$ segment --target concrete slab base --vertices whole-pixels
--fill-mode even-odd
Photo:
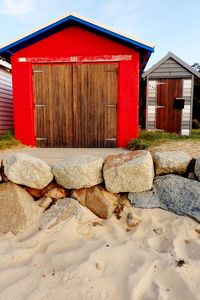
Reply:
[[[128,150],[121,148],[30,148],[26,147],[28,148],[24,148],[13,150],[11,150],[0,152],[0,159],[2,159],[9,155],[20,152],[24,153],[40,158],[44,160],[50,164],[53,164],[59,161],[63,160],[67,157],[71,157],[78,156],[84,154],[86,154],[98,156],[105,157],[109,155],[113,155],[128,152]]]

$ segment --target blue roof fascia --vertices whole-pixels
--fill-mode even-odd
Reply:
[[[123,42],[130,45],[131,46],[145,50],[151,53],[154,52],[154,48],[128,38],[104,28],[81,19],[76,17],[72,15],[71,15],[58,21],[39,30],[27,36],[0,49],[0,54],[5,53],[9,51],[13,52],[18,51],[18,50],[23,48],[23,44],[33,41],[34,42],[41,40],[43,38],[43,34],[47,33],[47,32],[51,33],[55,28],[68,22],[73,21],[81,25],[85,26],[101,33],[109,37],[114,38]]]

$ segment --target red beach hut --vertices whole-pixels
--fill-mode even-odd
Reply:
[[[14,110],[14,125],[16,138],[26,145],[42,147],[108,147],[125,146],[129,140],[138,136],[138,112],[139,78],[151,54],[155,50],[153,46],[137,40],[74,14],[70,14],[47,25],[0,49],[0,54],[12,63]]]

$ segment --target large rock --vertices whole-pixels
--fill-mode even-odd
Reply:
[[[64,188],[60,186],[56,187],[55,187],[47,192],[45,195],[54,199],[61,199],[70,195],[69,191],[68,191]]]
[[[187,178],[193,180],[198,180],[198,179],[194,172],[191,172],[187,174]]]
[[[161,152],[155,152],[153,155],[153,159],[155,166],[155,171],[156,175],[166,174],[173,173],[180,174],[185,173],[189,164],[192,159],[192,157],[188,154],[182,151],[165,151]]]
[[[195,219],[200,223],[200,182],[184,178],[180,176],[170,174],[158,177],[154,181],[153,190],[148,192],[138,193],[129,193],[128,197],[131,202],[133,206],[143,208],[161,208],[182,215],[186,215],[191,217]]]
[[[83,188],[81,189],[77,189],[72,191],[71,196],[73,198],[77,200],[78,200],[81,205],[85,206],[85,202],[88,189],[91,189],[89,188]]]
[[[4,172],[8,179],[14,183],[24,185],[29,187],[41,189],[48,185],[52,180],[53,179],[53,175],[50,167],[47,163],[40,159],[26,154],[21,153],[17,153],[9,157],[3,161],[4,168]]]
[[[65,160],[58,163],[54,165],[52,171],[56,180],[58,184],[68,189],[77,189],[89,187],[96,185],[102,182],[103,180],[102,174],[102,170],[103,158],[94,156],[86,155],[75,157],[70,157]]]
[[[52,204],[52,203],[56,203],[55,202],[51,197],[45,196],[36,202],[44,211],[49,208]]]
[[[5,233],[10,231],[14,234],[20,233],[32,225],[39,217],[41,213],[41,210],[32,197],[22,188],[17,185],[10,182],[0,184],[0,232]]]
[[[80,205],[77,201],[71,198],[65,198],[61,200],[59,200],[47,210],[45,212],[40,220],[40,228],[44,229],[51,230],[56,226],[61,226],[62,222],[64,227],[66,223],[66,222],[70,221],[75,222],[76,226],[76,231],[80,234],[87,236],[91,234],[92,228],[92,223],[94,222],[98,222],[98,220],[96,216],[94,217],[92,213],[88,210]]]
[[[198,157],[197,159],[196,157],[195,167],[194,168],[194,172],[200,182],[200,157]]]
[[[55,182],[51,182],[51,183],[47,185],[47,186],[42,189],[39,189],[27,187],[25,188],[28,193],[36,199],[39,199],[45,196],[49,196],[49,197],[57,199],[61,199],[62,198],[70,195],[70,191],[67,190],[59,185]]]
[[[69,198],[65,198],[61,200],[56,201],[55,205],[50,206],[51,202],[52,199],[48,197],[44,197],[44,198],[38,201],[40,206],[44,209],[43,210],[47,209],[40,219],[40,228],[45,229],[51,229],[60,223],[65,220],[70,219],[78,214],[78,211],[81,211],[81,207],[76,200]],[[81,219],[81,212],[79,215],[79,219]]]
[[[118,196],[105,190],[102,186],[97,186],[86,189],[73,190],[71,197],[76,199],[77,200],[84,206],[85,206],[94,213],[94,214],[103,219],[106,219],[111,216],[118,204]]]
[[[106,188],[109,191],[114,193],[127,192],[140,192],[148,190],[152,188],[152,184],[154,176],[154,172],[153,163],[151,155],[148,151],[140,150],[142,151],[135,151],[123,154],[116,155],[112,155],[107,157],[104,163],[103,174],[105,182]]]

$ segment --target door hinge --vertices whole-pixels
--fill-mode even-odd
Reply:
[[[42,107],[46,107],[46,104],[35,104],[34,107],[37,108]]]
[[[113,137],[114,138],[105,138],[106,141],[116,141],[117,139]]]
[[[33,73],[44,73],[44,71],[42,70],[33,70]]]
[[[36,137],[36,140],[39,141],[47,140],[47,138],[43,137]]]
[[[105,72],[114,73],[118,74],[118,70],[117,69],[115,70],[104,70]]]

